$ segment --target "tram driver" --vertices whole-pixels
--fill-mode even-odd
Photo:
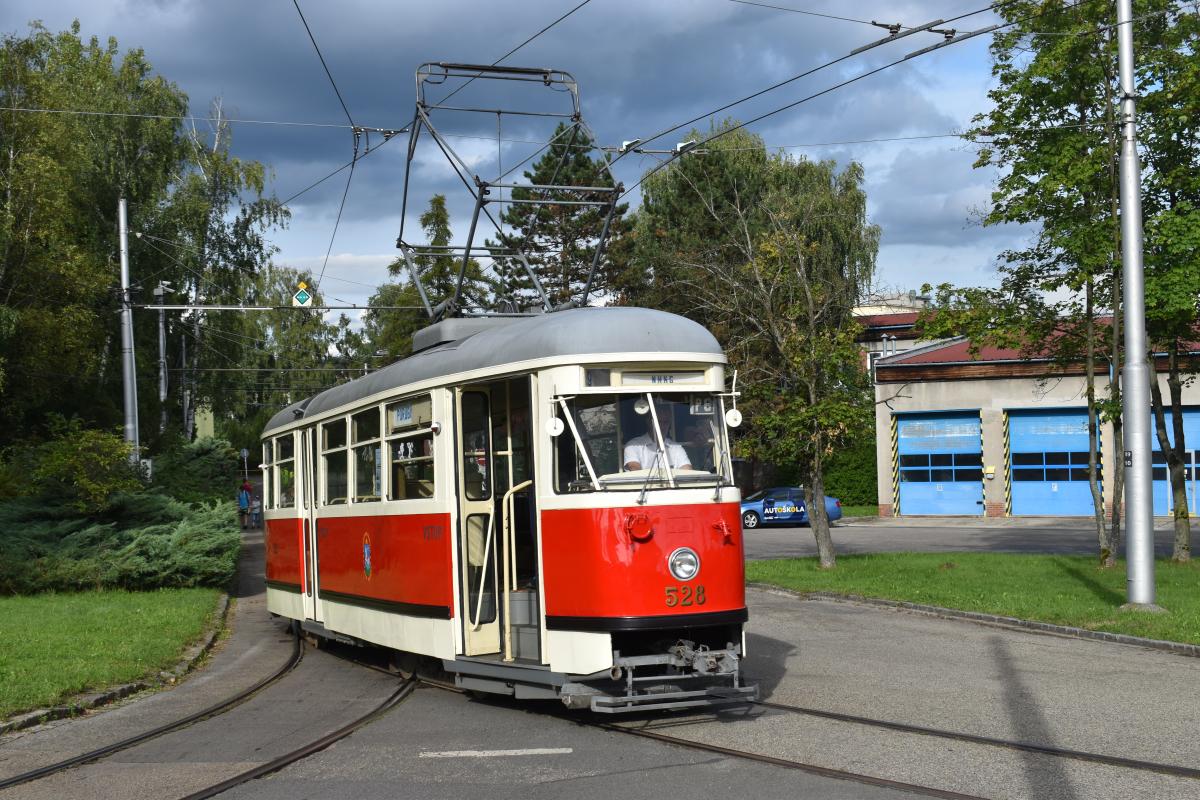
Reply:
[[[632,438],[625,443],[623,458],[624,468],[630,471],[659,466],[661,459],[655,435],[652,414],[646,413],[641,416],[646,430],[640,435]],[[691,459],[686,450],[668,436],[668,425],[672,412],[670,404],[656,402],[654,411],[658,418],[669,465],[671,469],[692,469]]]

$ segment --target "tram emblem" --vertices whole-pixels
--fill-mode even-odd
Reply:
[[[370,580],[372,573],[372,551],[369,533],[363,533],[363,571],[366,578]]]

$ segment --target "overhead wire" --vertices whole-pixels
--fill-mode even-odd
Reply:
[[[795,13],[805,15],[823,18],[856,23],[879,27],[888,27],[874,21],[858,19],[782,6],[768,4],[751,0],[728,0],[731,2],[747,5]],[[902,28],[907,26],[898,26]]]
[[[683,122],[664,129],[650,136],[641,139],[641,143],[648,143],[693,124],[754,99],[855,57],[861,52],[851,52],[783,80]],[[989,11],[1011,4],[1014,0],[1003,0],[980,9],[962,14],[943,21],[945,24]],[[859,77],[865,77],[881,70],[876,70]],[[620,160],[625,153],[621,153],[614,161]],[[629,194],[628,190],[622,197]]]
[[[353,154],[349,167],[349,171],[333,229],[319,276],[314,282],[314,290],[318,289],[324,276],[343,213],[359,155],[359,147],[362,130],[356,125],[318,45],[297,0],[293,0],[294,5],[340,104],[353,129]],[[392,137],[385,134],[384,142]]]
[[[327,76],[351,126],[356,128],[354,121],[327,64],[303,13],[300,7],[298,0],[293,0],[294,5]]]
[[[767,118],[879,73],[929,51],[925,50],[910,54],[809,95],[717,132],[696,143],[693,147],[674,153],[646,173],[621,195],[621,199],[629,195],[650,177],[685,154],[708,143]],[[947,40],[946,45],[954,44],[984,33],[1012,26],[1041,15],[1033,14],[1023,18],[959,36],[952,42]],[[985,8],[963,14],[943,21],[947,23],[1012,4],[1013,0],[1006,0],[1002,2],[994,3]],[[760,95],[768,89],[756,93],[738,102]],[[829,63],[834,63],[846,59],[846,56]],[[699,117],[685,124],[690,124],[704,117]],[[664,134],[657,134],[655,138]],[[824,68],[827,64],[819,68]]]

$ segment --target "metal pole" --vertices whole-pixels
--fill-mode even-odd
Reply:
[[[1145,313],[1140,165],[1136,149],[1135,100],[1131,0],[1117,0],[1117,25],[1120,87],[1121,91],[1120,214],[1122,246],[1126,360],[1123,369],[1123,425],[1125,433],[1125,501],[1127,520],[1127,583],[1128,603],[1132,606],[1152,607],[1156,602],[1153,528],[1149,382],[1152,378],[1148,364]]]
[[[153,292],[160,307],[159,313],[159,329],[158,333],[159,355],[159,391],[160,413],[160,433],[165,432],[167,424],[167,410],[166,405],[168,394],[168,388],[166,348],[165,312],[161,307],[164,303],[165,289],[164,283],[160,282]]]
[[[131,446],[130,461],[136,466],[139,462],[139,452],[136,385],[136,366],[134,354],[128,251],[126,209],[126,199],[120,198],[118,207],[121,296],[122,376],[123,380],[124,426],[124,438]]]

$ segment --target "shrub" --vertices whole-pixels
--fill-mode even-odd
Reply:
[[[827,460],[824,477],[826,493],[841,500],[844,505],[875,505],[878,501],[876,462],[876,444],[873,431],[835,451]]]
[[[170,496],[186,502],[200,503],[226,500],[233,496],[238,480],[239,455],[227,441],[211,438],[202,438],[190,443],[178,440],[156,457],[154,464],[153,487]]]
[[[27,470],[30,494],[39,494],[70,505],[80,512],[87,513],[100,511],[113,493],[133,491],[141,487],[136,468],[130,463],[130,445],[114,432],[85,428],[78,418],[67,419],[53,414],[48,422],[52,438],[44,443],[9,455],[8,472],[17,469]]]
[[[0,504],[0,594],[32,593],[49,590],[75,590],[99,588],[150,589],[169,587],[226,586],[234,575],[241,542],[235,504],[229,501],[196,507],[159,494],[141,493],[115,496],[101,512],[88,514],[28,497]]]

